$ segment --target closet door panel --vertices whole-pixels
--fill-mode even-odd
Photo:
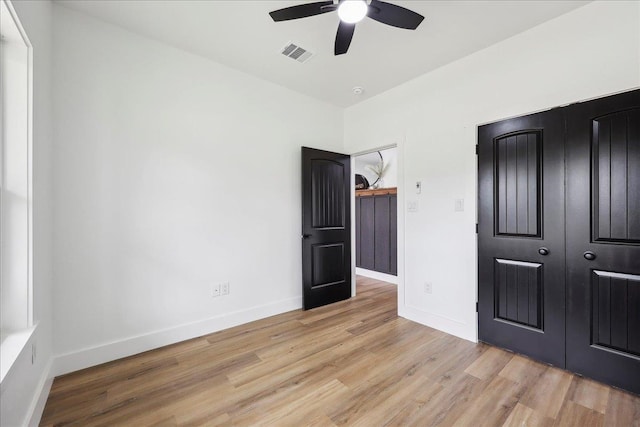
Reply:
[[[374,196],[375,224],[375,256],[375,271],[386,273],[390,272],[390,205],[389,201],[390,199],[387,194],[382,196]]]
[[[361,267],[365,269],[374,270],[375,268],[375,236],[375,226],[374,203],[374,198],[369,196],[362,196],[360,199],[360,212],[361,226],[360,249],[360,255]]]
[[[567,369],[636,393],[640,393],[640,352],[638,346],[640,333],[640,220],[640,90],[568,106],[567,131],[567,220]]]
[[[397,275],[397,195],[393,194],[395,195],[390,195],[390,221],[390,264],[389,273],[393,275]]]

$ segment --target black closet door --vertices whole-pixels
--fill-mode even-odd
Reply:
[[[560,367],[565,365],[565,276],[564,253],[564,137],[562,112],[552,110],[479,127],[479,232],[478,239],[479,297],[478,314],[479,340],[516,351]]]
[[[578,104],[568,107],[567,140],[567,369],[640,394],[640,91],[635,91]]]

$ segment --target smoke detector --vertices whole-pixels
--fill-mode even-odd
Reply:
[[[364,88],[360,86],[357,86],[353,87],[352,91],[354,95],[360,95],[364,92]]]

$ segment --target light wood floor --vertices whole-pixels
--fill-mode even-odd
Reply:
[[[355,426],[453,425],[466,426],[640,426],[640,398],[502,350],[481,344],[474,344],[397,317],[395,286],[360,277],[357,298],[306,312],[295,311],[56,378],[46,405],[42,425],[143,425],[320,426],[346,425]]]

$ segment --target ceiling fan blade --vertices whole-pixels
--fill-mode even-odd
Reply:
[[[346,53],[350,45],[355,29],[355,24],[351,24],[340,21],[337,32],[335,41],[334,52],[335,55],[340,55]]]
[[[269,14],[275,22],[290,20],[308,17],[330,12],[336,9],[334,5],[333,1],[320,1],[322,2],[317,2],[298,5],[285,8],[270,12]]]
[[[367,16],[379,22],[395,27],[414,30],[420,25],[424,18],[423,16],[406,8],[378,0],[372,0],[368,11]]]

